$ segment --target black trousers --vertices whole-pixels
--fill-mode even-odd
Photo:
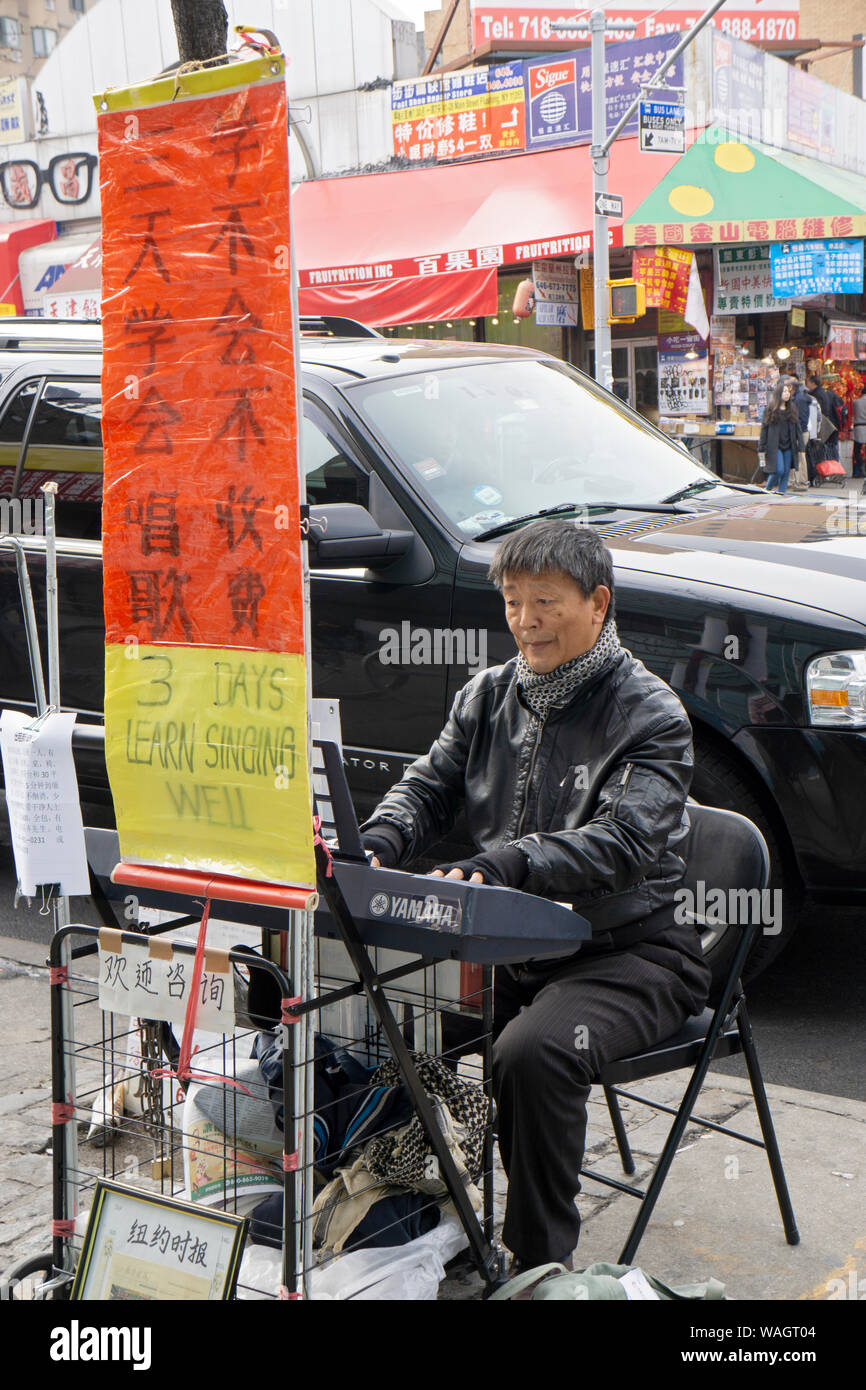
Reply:
[[[672,909],[664,909],[651,920],[670,923],[659,935],[619,953],[589,954],[537,976],[525,971],[516,978],[501,967],[495,971],[493,1085],[498,1114],[499,1149],[509,1182],[503,1240],[518,1260],[526,1266],[565,1259],[576,1247],[581,1223],[575,1202],[585,1144],[587,1098],[600,1065],[663,1040],[705,1006],[711,975],[701,958],[698,934],[692,926],[674,926]]]

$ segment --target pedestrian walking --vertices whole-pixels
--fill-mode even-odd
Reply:
[[[810,441],[807,451],[809,478],[810,486],[817,486],[816,464],[830,457],[826,442],[817,437]],[[807,375],[806,383],[809,393],[817,403],[822,415],[832,422],[832,407],[829,395],[816,375]]]
[[[758,452],[760,465],[767,474],[766,491],[773,491],[775,482],[780,495],[787,495],[789,475],[792,465],[796,467],[797,455],[805,450],[805,439],[800,426],[797,408],[793,400],[791,384],[787,378],[781,378],[774,386],[772,398],[764,414],[761,429]]]
[[[866,474],[866,432],[866,392],[853,401],[852,413],[853,417],[853,437],[854,441],[853,462],[853,478],[863,478]]]
[[[820,410],[813,398],[797,375],[792,370],[786,378],[791,388],[791,398],[796,409],[799,423],[805,444],[805,456],[801,454],[792,464],[790,485],[793,490],[804,491],[810,486],[813,475],[812,466],[809,459],[809,451],[810,441],[817,435],[817,425],[820,420]]]

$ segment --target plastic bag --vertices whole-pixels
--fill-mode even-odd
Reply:
[[[313,1271],[310,1278],[310,1298],[319,1301],[432,1301],[436,1299],[440,1282],[445,1276],[445,1264],[467,1245],[467,1238],[456,1216],[446,1208],[442,1221],[433,1230],[402,1246],[352,1251]],[[256,1300],[279,1295],[282,1256],[278,1250],[263,1246],[249,1246],[244,1255],[239,1276],[237,1297],[244,1300]]]

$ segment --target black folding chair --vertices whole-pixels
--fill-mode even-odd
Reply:
[[[766,843],[755,825],[741,814],[688,803],[692,829],[687,843],[684,887],[693,891],[695,903],[704,900],[697,885],[703,884],[705,892],[722,888],[727,906],[725,920],[729,929],[742,931],[717,1006],[687,1020],[680,1032],[643,1052],[616,1060],[603,1068],[594,1080],[603,1087],[625,1175],[632,1176],[636,1170],[618,1101],[624,1097],[675,1117],[646,1190],[582,1168],[580,1175],[640,1199],[640,1208],[619,1258],[621,1264],[631,1264],[658,1199],[687,1124],[692,1123],[766,1150],[787,1241],[792,1246],[800,1242],[749,1020],[741,978],[744,962],[760,925],[760,906],[769,875],[769,858]],[[761,1140],[692,1114],[710,1065],[716,1059],[743,1052],[762,1135]],[[622,1085],[689,1067],[693,1072],[678,1109],[622,1089]],[[699,927],[702,919],[691,913]]]

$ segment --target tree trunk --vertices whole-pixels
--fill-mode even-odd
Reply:
[[[171,0],[171,5],[181,63],[213,59],[224,55],[227,49],[228,17],[222,0]]]

